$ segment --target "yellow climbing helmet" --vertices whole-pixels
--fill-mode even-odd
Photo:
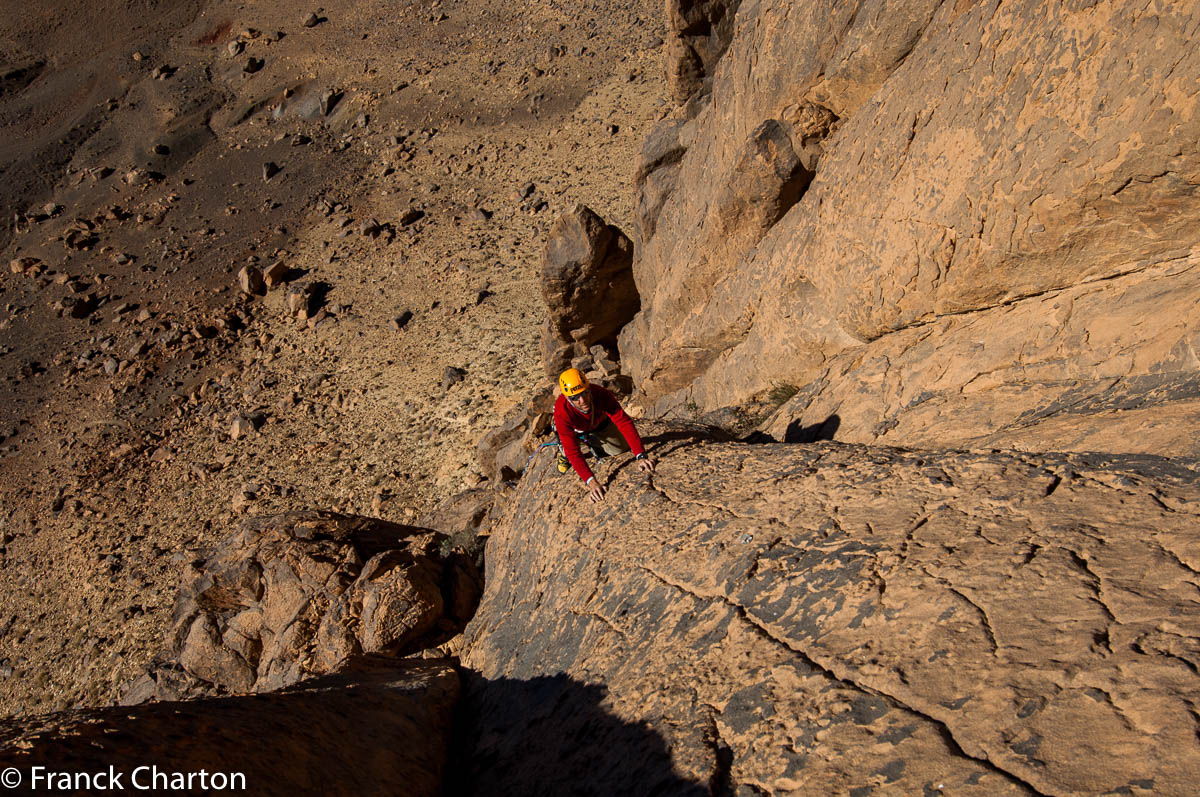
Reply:
[[[563,371],[559,378],[559,385],[563,394],[568,397],[573,397],[583,392],[587,389],[588,385],[587,381],[583,374],[576,368],[571,368]]]

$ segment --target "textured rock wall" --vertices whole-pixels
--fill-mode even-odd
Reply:
[[[1159,378],[1195,383],[1197,316],[1187,311],[1200,253],[1200,122],[1197,111],[1199,9],[1191,2],[980,2],[904,0],[844,4],[827,1],[802,4],[744,3],[738,8],[731,42],[715,66],[712,95],[692,97],[648,138],[638,179],[635,273],[644,309],[620,337],[625,368],[660,413],[687,403],[714,410],[775,384],[811,385],[804,422],[866,391],[880,393],[849,440],[873,441],[875,425],[888,424],[888,442],[921,443],[933,434],[924,421],[904,419],[912,390],[942,391],[963,421],[951,439],[1020,438],[1004,427],[1020,417],[1036,447],[1084,446],[1074,433],[1055,431],[1055,408],[1074,391],[1101,392],[1116,377],[1146,405],[1193,400],[1194,388],[1162,394]],[[1162,453],[1191,450],[1182,435],[1155,444]],[[763,126],[785,133],[769,151],[760,146]],[[997,399],[1011,407],[991,418],[985,408]],[[737,211],[766,205],[770,213]]]
[[[660,465],[652,476],[615,462],[600,473],[611,485],[606,502],[595,507],[545,459],[529,471],[490,538],[485,597],[467,632],[463,662],[486,681],[544,682],[542,691],[522,693],[526,710],[514,714],[497,700],[480,699],[475,751],[488,763],[488,793],[514,793],[533,783],[591,784],[583,793],[618,793],[626,779],[674,773],[660,793],[810,794],[923,793],[1187,793],[1200,769],[1195,723],[1200,643],[1197,463],[1149,457],[948,452],[940,456],[832,443],[799,446],[707,442],[689,431],[648,429]],[[603,684],[600,744],[586,762],[568,741],[548,755],[526,753],[520,739],[578,737],[578,717],[562,683]],[[632,727],[657,738],[640,757],[620,743]]]
[[[711,87],[712,70],[731,40],[735,12],[742,0],[667,0],[666,9],[669,32],[666,54],[666,72],[672,96],[682,103],[699,91]]]

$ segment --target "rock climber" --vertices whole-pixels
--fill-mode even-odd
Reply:
[[[605,489],[587,465],[580,446],[580,440],[586,441],[597,459],[629,451],[633,453],[640,469],[647,472],[655,470],[653,460],[645,453],[643,444],[631,418],[626,414],[612,393],[599,385],[590,385],[579,370],[570,367],[559,376],[560,395],[556,401],[553,415],[555,428],[562,451],[558,459],[559,472],[564,473],[572,466],[589,490],[589,498],[594,503],[604,499]]]

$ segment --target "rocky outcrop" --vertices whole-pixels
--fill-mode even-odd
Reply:
[[[491,430],[481,438],[476,447],[476,458],[483,475],[495,484],[517,477],[524,472],[527,460],[551,429],[553,408],[556,395],[553,386],[548,384],[525,401],[509,410],[498,427]]]
[[[577,205],[573,211],[558,218],[548,236],[541,275],[541,289],[549,314],[542,328],[541,346],[544,369],[551,381],[508,411],[499,425],[483,436],[476,445],[476,460],[482,473],[493,485],[518,478],[538,446],[552,431],[552,415],[556,395],[554,381],[565,368],[576,367],[590,380],[621,394],[628,394],[633,384],[622,372],[616,345],[618,334],[641,307],[632,274],[632,242],[616,227],[607,223],[586,206]]]
[[[448,535],[448,541],[453,542],[456,536],[466,534],[472,536],[486,536],[489,532],[496,509],[498,495],[494,490],[482,487],[463,491],[443,500],[429,512],[419,518],[417,522],[418,526],[431,529],[437,529],[441,533]]]
[[[252,519],[205,558],[189,565],[183,576],[167,646],[149,672],[131,686],[122,702],[135,703],[214,693],[266,692],[290,685],[306,677],[337,671],[348,658],[364,653],[400,655],[427,649],[453,636],[472,615],[479,595],[478,576],[469,558],[441,554],[443,536],[427,529],[329,512],[294,512]]]
[[[472,689],[474,748],[463,752],[481,793],[520,793],[531,786],[564,794],[581,781],[599,795],[662,782],[662,793],[1027,794],[1189,792],[1200,763],[1192,702],[1200,683],[1200,629],[1193,603],[1200,563],[1195,530],[1200,512],[1199,463],[1150,457],[947,451],[936,454],[831,443],[809,445],[713,443],[683,429],[646,428],[658,465],[651,475],[616,462],[600,472],[611,488],[604,503],[594,506],[547,462],[528,473],[491,535],[482,609],[468,626],[463,659],[481,685]],[[578,749],[582,684],[604,684],[589,703],[603,705],[603,718],[587,712],[597,733],[587,757]],[[529,752],[533,738],[559,739],[547,756]],[[507,680],[529,688],[489,693],[485,685]],[[520,712],[500,700],[501,693],[520,703]]]
[[[104,793],[111,790],[201,793],[232,791],[266,795],[324,794],[343,795],[378,794],[402,782],[405,795],[441,795],[442,773],[450,740],[451,720],[461,687],[454,667],[445,661],[399,662],[369,657],[352,662],[344,671],[269,694],[64,712],[30,719],[0,721],[0,767],[15,767],[30,793],[48,788],[30,781],[33,766],[59,773],[103,773],[96,788],[61,788],[73,793]],[[109,772],[119,775],[119,789],[110,787]],[[5,787],[13,786],[6,771]]]
[[[635,274],[643,309],[619,338],[623,362],[652,411],[715,410],[782,383],[804,388],[802,400],[776,426],[809,425],[837,413],[849,439],[926,446],[931,439],[1045,449],[1087,449],[1106,435],[1084,430],[1066,408],[1104,404],[1106,391],[1119,387],[1121,409],[1166,406],[1166,418],[1194,414],[1196,315],[1183,309],[1193,305],[1200,224],[1200,119],[1192,86],[1200,79],[1200,60],[1192,52],[1200,14],[1192,3],[1167,2],[1147,21],[1140,3],[1072,4],[881,0],[858,4],[744,5],[736,11],[731,41],[714,68],[710,99],[689,100],[650,134],[639,171]],[[1147,450],[1118,443],[1138,437],[1144,417],[1096,410],[1087,425],[1112,425],[1113,450]],[[1167,421],[1151,435],[1158,453],[1191,452],[1194,434]],[[766,210],[739,214],[724,209],[746,206]]]
[[[624,234],[584,206],[577,206],[573,211],[560,217],[549,233],[541,276],[542,293],[550,314],[543,328],[542,350],[547,376],[556,377],[578,357],[588,356],[595,345],[613,346],[618,333],[638,311],[640,305],[631,270],[632,244]]]
[[[665,4],[669,34],[666,51],[666,73],[670,91],[676,101],[683,102],[706,88],[711,90],[712,71],[732,38],[735,14],[742,0],[670,0]]]

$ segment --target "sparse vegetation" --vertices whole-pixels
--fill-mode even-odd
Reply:
[[[760,426],[785,403],[801,391],[798,386],[786,383],[782,383],[773,386],[743,404],[714,411],[701,416],[700,420],[720,428],[734,437],[743,437]]]
[[[799,387],[791,384],[783,383],[774,386],[767,392],[767,398],[774,408],[781,406],[793,397],[799,392]]]

